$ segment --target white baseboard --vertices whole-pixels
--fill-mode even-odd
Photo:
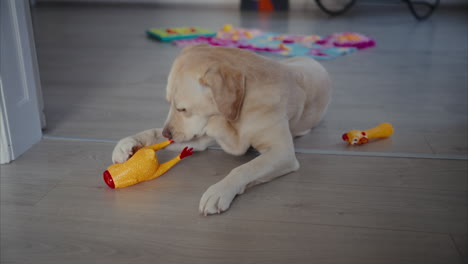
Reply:
[[[52,3],[116,3],[151,4],[172,5],[170,6],[188,4],[186,5],[195,6],[197,5],[202,6],[220,7],[233,8],[239,8],[241,0],[29,0],[38,3],[43,3],[47,2]],[[318,8],[314,0],[289,0],[290,6],[290,10],[309,10]],[[450,5],[466,5],[468,0],[442,0],[440,4],[441,6]],[[366,3],[378,4],[380,2],[377,0],[370,1],[366,0],[361,2]],[[390,2],[386,1],[383,1],[384,4]],[[399,2],[396,0],[395,3]],[[335,0],[328,0],[333,1]]]
[[[236,8],[240,7],[240,0],[33,0],[37,3],[102,3],[121,3],[144,4],[154,4],[169,5],[173,6],[186,4],[192,6],[206,6],[215,7]],[[314,0],[290,0],[290,9],[293,10],[313,9],[317,8]]]

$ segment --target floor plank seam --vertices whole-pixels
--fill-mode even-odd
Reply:
[[[57,183],[47,191],[46,192],[46,193],[39,198],[32,206],[34,207],[38,205],[49,193],[57,187],[60,183]]]
[[[118,141],[119,140],[107,139],[88,138],[75,137],[71,137],[59,136],[53,135],[43,134],[43,138],[46,139],[70,141],[80,141],[89,142],[108,143],[117,143]]]
[[[380,152],[362,152],[350,151],[328,150],[311,149],[299,148],[295,148],[295,153],[308,154],[335,155],[350,156],[376,157],[399,158],[431,159],[446,160],[468,160],[468,156],[464,155],[433,154],[416,153]],[[45,139],[60,140],[81,141],[89,142],[112,143],[117,143],[119,140],[109,139],[88,138],[72,137],[68,137],[52,135],[44,134],[43,137]],[[208,149],[221,150],[221,147],[211,147]]]
[[[464,194],[468,193],[468,188],[465,190],[445,189],[436,189],[415,187],[399,186],[392,186],[372,185],[353,184],[333,183],[322,183],[320,185],[344,186],[362,187],[369,188],[397,189],[407,190],[411,190],[432,191],[439,191],[443,192],[460,193],[464,193]],[[300,181],[300,183],[315,183],[312,181]],[[294,181],[284,180],[284,182],[296,182],[298,181]]]
[[[398,232],[422,233],[426,234],[441,235],[449,235],[452,234],[448,232],[426,231],[407,229],[402,229],[382,228],[378,227],[360,226],[345,225],[333,224],[328,224],[312,223],[292,221],[287,221],[260,219],[238,218],[232,218],[231,216],[231,219],[236,220],[243,220],[255,222],[272,222],[277,223],[294,224],[311,225],[318,226],[337,227],[341,227],[355,229],[381,230],[387,231]]]
[[[309,154],[337,155],[352,156],[361,156],[376,157],[399,158],[406,158],[427,159],[450,160],[468,160],[468,156],[460,155],[455,155],[433,154],[416,153],[382,152],[365,152],[345,151],[323,150],[314,149],[310,149],[296,148],[296,153]]]

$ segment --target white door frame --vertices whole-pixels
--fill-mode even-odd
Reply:
[[[4,119],[4,110],[3,97],[2,95],[2,100],[0,100],[0,164],[9,163],[12,159],[12,151],[9,146],[10,146],[11,139],[9,137],[8,128],[8,124]],[[0,91],[3,91],[2,80],[0,75]]]
[[[43,117],[42,107],[42,97],[35,48],[35,44],[32,26],[29,2],[28,0],[0,0],[0,164],[8,163],[21,155],[42,138],[41,127],[45,126],[45,119],[41,121]]]

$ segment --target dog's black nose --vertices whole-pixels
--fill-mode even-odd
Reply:
[[[163,130],[162,135],[166,138],[170,139],[172,138],[172,134],[170,130],[170,128],[169,130],[166,126]]]

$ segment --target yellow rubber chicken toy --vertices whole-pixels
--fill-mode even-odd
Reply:
[[[125,187],[133,185],[143,181],[151,180],[160,176],[163,174],[176,164],[182,159],[193,154],[193,148],[184,148],[181,154],[171,160],[161,164],[159,164],[156,154],[156,151],[160,150],[173,143],[170,139],[163,142],[152,145],[139,149],[130,159],[123,163],[115,164],[111,165],[103,174],[104,181],[111,189]]]
[[[389,123],[383,123],[373,128],[369,129],[365,131],[356,130],[352,130],[342,135],[342,139],[347,142],[351,145],[360,145],[366,143],[371,139],[376,138],[383,138],[391,136],[393,133],[393,128],[391,124]]]

